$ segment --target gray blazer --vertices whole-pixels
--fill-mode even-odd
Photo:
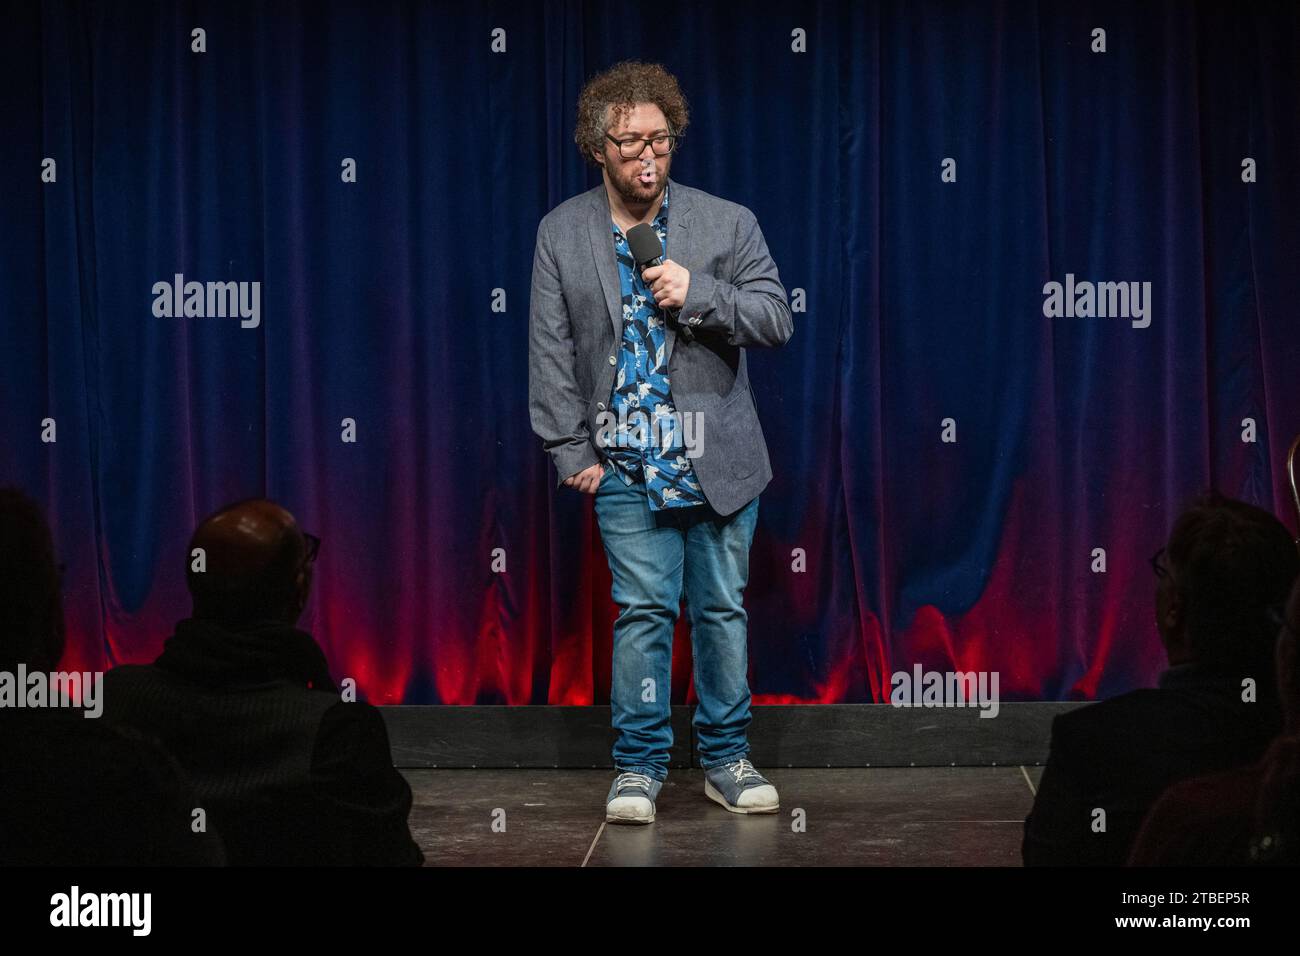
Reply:
[[[758,495],[773,477],[747,372],[745,347],[779,347],[791,339],[793,322],[786,294],[755,217],[748,208],[669,179],[667,256],[691,272],[688,293],[679,318],[695,335],[679,335],[671,321],[666,323],[665,355],[674,407],[694,423],[700,454],[690,460],[708,503],[722,516],[734,512]],[[538,227],[531,287],[529,330],[529,407],[531,423],[557,470],[557,487],[566,478],[606,458],[598,445],[604,433],[623,328],[622,300],[608,197],[603,183],[564,202],[543,217]]]

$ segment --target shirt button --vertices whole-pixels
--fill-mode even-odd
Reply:
[[[616,364],[616,359],[615,355],[611,354],[608,358],[609,364],[614,365]]]

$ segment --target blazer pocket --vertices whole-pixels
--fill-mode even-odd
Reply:
[[[759,433],[756,426],[756,415],[749,385],[746,384],[733,395],[729,395],[719,410],[725,409],[732,419],[728,424],[732,427],[739,427],[740,440],[736,443],[730,462],[730,471],[734,479],[745,479],[758,470],[760,453],[754,442]],[[748,403],[748,411],[743,403]]]

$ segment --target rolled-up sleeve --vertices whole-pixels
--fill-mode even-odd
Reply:
[[[737,221],[733,277],[730,283],[703,272],[692,273],[685,301],[679,315],[679,322],[698,332],[713,332],[724,334],[730,344],[745,347],[780,347],[790,340],[793,332],[793,320],[776,264],[772,259],[755,216],[748,208],[742,206]]]

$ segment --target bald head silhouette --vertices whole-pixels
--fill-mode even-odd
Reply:
[[[260,619],[296,623],[307,601],[313,572],[307,558],[307,541],[292,514],[277,504],[265,499],[248,499],[228,506],[203,520],[191,538],[187,582],[193,601],[193,617],[234,625]],[[205,571],[194,571],[192,554],[197,547],[204,551]]]

